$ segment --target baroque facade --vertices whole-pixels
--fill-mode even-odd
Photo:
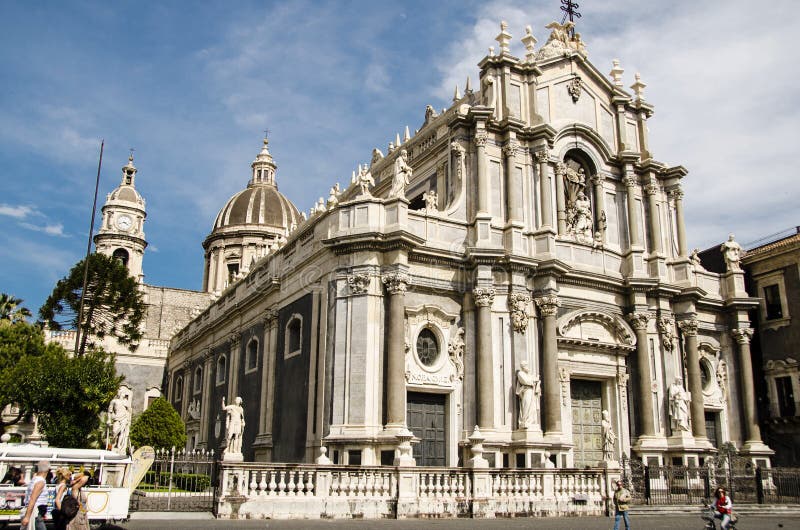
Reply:
[[[529,28],[522,40],[527,52],[523,59],[510,55],[511,36],[503,23],[494,49],[480,63],[478,87],[456,92],[451,106],[438,113],[430,106],[418,131],[373,152],[370,164],[360,165],[347,189],[332,188],[327,201],[319,200],[307,220],[276,196],[274,161],[254,166],[246,202],[235,195],[220,213],[206,244],[205,288],[216,299],[172,338],[166,374],[169,398],[187,422],[190,446],[221,450],[225,441],[223,403],[242,397],[245,419],[242,446],[245,461],[311,462],[324,446],[334,463],[372,465],[408,462],[404,444],[413,432],[413,457],[418,465],[457,466],[469,460],[469,436],[479,429],[486,457],[493,467],[593,467],[631,454],[648,463],[699,464],[726,441],[758,459],[769,457],[757,424],[749,342],[752,333],[747,312],[758,303],[745,292],[743,271],[737,266],[720,273],[707,272],[688,254],[681,185],[687,169],[656,161],[648,143],[648,121],[654,113],[638,74],[628,92],[618,60],[607,77],[588,61],[586,46],[569,26],[552,23],[550,39],[539,50]],[[281,230],[263,230],[260,241],[240,227],[266,223]],[[236,227],[230,253],[218,236],[230,225]]]

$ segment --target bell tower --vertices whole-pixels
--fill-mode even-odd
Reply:
[[[144,251],[147,245],[143,228],[146,215],[145,202],[134,186],[137,170],[133,161],[132,151],[127,164],[122,167],[122,179],[120,185],[107,195],[106,201],[102,209],[101,226],[94,240],[97,252],[117,258],[125,264],[132,276],[141,283],[144,277],[142,265]]]

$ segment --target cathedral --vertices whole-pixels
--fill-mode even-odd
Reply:
[[[226,441],[224,403],[241,398],[244,411],[242,450],[245,461],[313,462],[324,446],[334,464],[390,465],[412,461],[421,466],[460,466],[470,458],[470,436],[478,429],[491,467],[593,467],[631,455],[649,464],[700,465],[728,441],[759,462],[770,458],[757,424],[749,341],[752,334],[748,313],[758,302],[746,293],[738,256],[732,254],[725,273],[708,272],[687,250],[681,184],[688,170],[658,161],[648,145],[649,121],[654,112],[638,73],[627,90],[620,61],[615,60],[607,76],[588,60],[586,45],[568,24],[549,24],[549,40],[539,49],[529,27],[521,40],[527,53],[521,58],[510,54],[511,37],[504,22],[489,54],[479,62],[478,83],[456,90],[451,106],[438,112],[429,106],[417,131],[372,152],[370,163],[359,165],[346,189],[336,186],[305,215],[278,191],[277,165],[266,141],[251,165],[247,187],[223,205],[204,244],[203,292],[144,286],[148,304],[147,339],[139,353],[121,355],[119,361],[139,403],[145,403],[149,392],[164,392],[186,422],[189,448],[222,450]],[[123,169],[123,181],[106,202],[96,250],[121,258],[135,276],[142,273],[144,201],[134,188],[133,159]],[[410,438],[414,453],[405,455],[401,443]]]

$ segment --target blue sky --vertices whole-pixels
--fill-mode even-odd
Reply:
[[[463,87],[467,74],[477,80],[477,64],[494,43],[500,20],[508,20],[518,56],[525,25],[530,24],[541,46],[549,35],[544,25],[561,17],[558,0],[472,2],[463,0],[432,2],[2,2],[0,12],[0,291],[13,293],[35,312],[57,281],[84,254],[100,138],[106,139],[99,204],[117,184],[130,147],[136,148],[137,187],[147,200],[145,275],[147,283],[198,289],[202,280],[202,243],[220,206],[246,183],[265,128],[269,128],[279,187],[300,209],[306,210],[336,182],[346,183],[357,164],[369,161],[373,146],[382,148],[408,125],[412,131],[423,121],[425,105],[448,106],[456,83]],[[800,182],[794,171],[800,112],[795,104],[800,72],[792,55],[793,37],[800,34],[800,6],[788,1],[761,3],[756,11],[750,1],[700,2],[686,0],[654,3],[644,11],[639,1],[583,0],[579,28],[592,61],[603,73],[610,70],[612,57],[621,59],[626,87],[640,71],[648,100],[657,110],[649,125],[655,158],[690,169],[684,184],[690,246],[705,248],[734,232],[741,243],[799,224]]]

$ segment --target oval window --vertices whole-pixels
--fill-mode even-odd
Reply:
[[[416,349],[419,360],[426,366],[433,366],[438,358],[439,352],[438,342],[436,336],[431,329],[425,328],[419,333],[416,345]]]

